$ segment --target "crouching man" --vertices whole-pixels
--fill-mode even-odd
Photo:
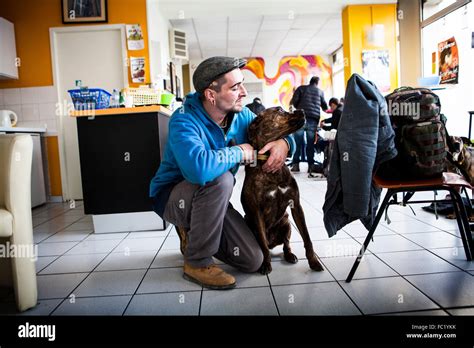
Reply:
[[[208,288],[217,289],[227,289],[235,287],[236,282],[233,276],[225,272],[213,262],[213,256],[245,272],[255,272],[261,267],[263,256],[254,234],[247,226],[244,219],[229,203],[235,181],[234,176],[241,162],[251,162],[254,157],[254,149],[247,142],[247,130],[255,115],[242,104],[247,93],[243,83],[243,75],[240,69],[246,64],[245,60],[226,57],[212,57],[202,62],[197,68],[193,76],[193,82],[196,92],[187,96],[184,105],[173,113],[169,123],[169,132],[164,157],[158,170],[150,185],[150,195],[153,199],[154,209],[158,215],[175,226],[181,241],[181,251],[184,256],[184,278]],[[270,156],[263,169],[272,173],[283,166],[289,150],[293,148],[293,140],[289,138],[269,142],[258,153],[270,152]]]

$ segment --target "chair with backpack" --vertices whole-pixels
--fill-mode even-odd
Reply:
[[[449,141],[442,114],[440,112],[441,106],[438,96],[428,89],[423,88],[417,89],[403,87],[386,96],[388,108],[396,136],[397,157],[379,167],[373,178],[376,185],[388,190],[384,198],[362,247],[347,277],[346,282],[351,281],[383,215],[391,205],[426,203],[431,201],[410,201],[415,192],[446,190],[450,195],[450,200],[439,200],[435,202],[451,202],[453,207],[467,260],[471,261],[474,257],[474,245],[467,213],[460,194],[460,189],[472,188],[470,183],[461,175],[454,173],[446,173],[448,159],[452,160],[452,156],[449,152]],[[403,194],[402,202],[398,202],[398,192]]]

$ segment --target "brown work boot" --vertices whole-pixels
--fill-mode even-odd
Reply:
[[[228,289],[234,288],[236,284],[235,278],[214,264],[206,267],[193,267],[185,262],[184,267],[184,272],[183,277],[188,280],[194,282],[203,286],[207,288],[219,290]]]
[[[187,232],[189,231],[182,227],[175,226],[175,228],[179,237],[180,241],[180,250],[183,255],[184,255],[187,245]]]

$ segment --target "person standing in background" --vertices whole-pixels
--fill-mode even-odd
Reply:
[[[299,163],[301,152],[302,144],[304,140],[304,132],[306,132],[306,139],[307,143],[306,148],[306,155],[308,163],[308,172],[316,171],[317,169],[314,163],[314,155],[315,149],[314,144],[320,119],[320,109],[327,110],[328,106],[325,100],[323,91],[318,88],[319,77],[313,76],[308,85],[300,86],[297,88],[289,104],[296,109],[302,109],[305,111],[306,121],[305,127],[294,134],[296,145],[296,150],[293,159],[293,165],[291,171],[296,172],[300,172]]]

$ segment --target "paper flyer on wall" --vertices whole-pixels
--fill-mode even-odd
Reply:
[[[389,56],[389,50],[363,50],[362,53],[362,64],[363,76],[368,80],[373,82],[381,92],[390,92],[390,79]]]
[[[145,57],[131,57],[130,60],[130,66],[132,81],[134,83],[144,83],[145,81]]]
[[[439,75],[441,79],[440,84],[457,84],[459,76],[459,57],[458,50],[455,38],[451,37],[450,39],[443,41],[438,44],[439,70]]]
[[[132,25],[126,25],[127,38],[128,50],[139,50],[144,49],[144,41],[140,25],[138,24],[134,24]]]

